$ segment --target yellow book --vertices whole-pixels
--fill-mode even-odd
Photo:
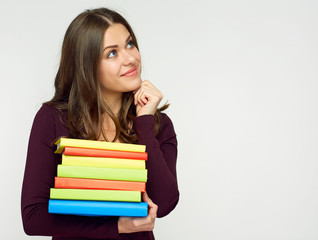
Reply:
[[[117,151],[140,152],[145,152],[147,146],[138,144],[118,143],[101,141],[93,140],[76,139],[70,138],[63,138],[63,137],[56,141],[57,149],[55,152],[61,154],[66,146],[69,147],[89,148],[94,149],[114,150]]]
[[[116,168],[137,169],[145,169],[145,161],[143,160],[125,159],[113,158],[91,157],[82,156],[78,156],[62,155],[62,165],[73,166],[78,166],[97,167]]]

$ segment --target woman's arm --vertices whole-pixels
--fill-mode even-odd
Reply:
[[[119,218],[115,217],[104,218],[98,217],[91,217],[60,215],[48,213],[48,203],[50,192],[50,188],[54,187],[54,178],[56,175],[57,166],[60,157],[54,153],[55,147],[51,144],[57,137],[69,134],[67,129],[62,127],[56,110],[44,104],[37,114],[34,120],[30,136],[26,163],[23,183],[21,205],[23,225],[27,235],[36,235],[68,237],[79,237],[102,239],[108,238],[115,239],[119,239],[118,228],[117,223]]]
[[[148,153],[148,159],[146,162],[147,170],[148,168],[147,192],[151,200],[158,205],[157,217],[163,217],[170,213],[174,209],[178,202],[179,198],[179,194],[177,182],[176,170],[177,148],[177,141],[172,122],[166,114],[162,114],[161,124],[158,136],[155,136],[155,132],[154,115],[144,115],[136,118],[134,122],[134,127],[138,137],[139,144],[144,144]]]
[[[146,164],[148,170],[147,191],[153,202],[158,205],[158,211],[157,216],[162,217],[170,213],[178,203],[179,195],[176,173],[177,145],[176,135],[171,121],[167,115],[162,114],[161,124],[158,136],[155,136],[155,130],[154,115],[160,102],[164,95],[150,82],[146,80],[142,82],[140,88],[134,92],[134,97],[136,108],[137,117],[134,121],[134,127],[136,131],[139,143],[146,145],[146,149],[148,153],[148,160]]]

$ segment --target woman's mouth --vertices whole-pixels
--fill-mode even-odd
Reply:
[[[132,68],[120,76],[126,77],[125,76],[131,77],[129,76],[135,76],[138,72],[138,70],[136,66]]]

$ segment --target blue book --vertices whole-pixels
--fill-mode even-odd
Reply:
[[[74,215],[91,216],[117,216],[142,217],[146,217],[148,213],[148,203],[144,202],[117,202],[101,201],[67,200],[63,200],[49,199],[49,205],[48,209],[49,213],[60,214]]]

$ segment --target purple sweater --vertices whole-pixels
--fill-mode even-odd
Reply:
[[[57,240],[130,239],[147,240],[154,239],[153,232],[140,232],[129,234],[119,234],[117,225],[118,217],[92,217],[48,214],[48,203],[50,192],[50,188],[54,187],[54,178],[57,172],[57,166],[60,162],[60,156],[54,153],[56,147],[52,143],[58,138],[62,136],[70,136],[69,130],[61,121],[61,117],[59,113],[56,109],[45,104],[43,105],[36,115],[33,124],[30,136],[22,190],[21,208],[23,224],[26,234],[33,235],[53,236],[53,240]],[[158,136],[155,137],[154,117],[151,115],[146,115],[138,117],[134,120],[134,125],[138,138],[138,143],[146,145],[146,150],[148,153],[148,159],[146,165],[148,172],[148,178],[146,187],[148,195],[158,207],[157,217],[163,217],[173,210],[178,202],[179,196],[176,173],[177,141],[172,122],[166,114],[162,114],[162,119]],[[65,113],[62,117],[63,121],[67,118]]]

